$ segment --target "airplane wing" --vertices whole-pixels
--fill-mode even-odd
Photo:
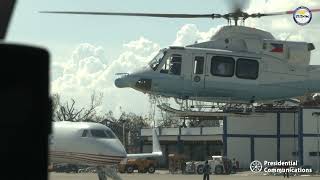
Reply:
[[[161,157],[163,155],[161,149],[157,133],[155,127],[152,131],[152,153],[147,153],[131,154],[127,154],[127,158],[139,158],[156,157]]]

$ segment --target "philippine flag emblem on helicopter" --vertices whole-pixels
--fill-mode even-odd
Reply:
[[[283,53],[283,44],[276,43],[272,43],[270,44],[272,48],[271,48],[270,52]]]

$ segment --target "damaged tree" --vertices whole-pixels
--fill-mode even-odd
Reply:
[[[55,94],[51,97],[53,98],[52,103],[53,113],[53,117],[54,121],[71,121],[75,122],[84,121],[99,121],[99,116],[97,116],[96,108],[102,104],[103,95],[102,93],[96,94],[94,91],[92,95],[91,94],[90,104],[88,108],[84,108],[78,109],[75,107],[75,103],[76,103],[74,99],[71,99],[71,102],[68,101],[64,103],[61,102],[59,94]]]

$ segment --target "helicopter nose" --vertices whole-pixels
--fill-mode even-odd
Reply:
[[[114,83],[116,87],[120,88],[131,87],[131,86],[133,82],[129,75],[124,75],[126,76],[123,76],[119,78],[116,79]]]

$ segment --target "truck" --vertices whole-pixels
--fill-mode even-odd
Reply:
[[[232,161],[222,156],[212,156],[211,155],[212,159],[207,161],[210,167],[210,173],[219,174],[228,174],[232,173]],[[194,173],[203,174],[204,167],[205,161],[190,161],[186,162],[186,172],[189,173]]]
[[[146,172],[150,173],[154,173],[156,169],[157,161],[153,159],[149,158],[145,159],[142,159],[138,158],[140,159],[129,159],[121,161],[118,166],[118,171],[121,173],[132,173],[135,171],[133,170],[138,170],[139,173],[146,173]]]

